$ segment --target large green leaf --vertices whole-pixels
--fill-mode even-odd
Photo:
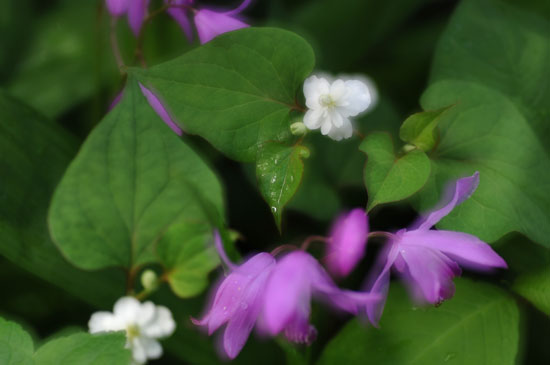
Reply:
[[[17,324],[0,318],[0,363],[14,365],[32,365],[33,363],[32,357],[34,349],[33,341],[30,335]]]
[[[393,144],[390,135],[384,132],[376,132],[367,136],[361,144],[360,149],[367,154],[367,163],[364,170],[364,180],[369,196],[369,200],[367,210],[370,210],[379,204],[402,200],[417,192],[426,182],[430,173],[430,163],[428,158],[425,153],[420,150],[415,149],[404,154],[398,157],[395,154]]]
[[[503,291],[491,285],[471,282],[463,279],[457,281],[455,297],[439,307],[421,308],[412,307],[404,290],[397,285],[392,285],[379,329],[368,327],[356,320],[350,321],[327,346],[320,359],[319,364],[332,364],[336,363],[359,364],[368,359],[369,363],[381,364],[515,364],[518,350],[519,334],[519,310],[513,299]]]
[[[267,141],[282,141],[291,139],[289,127],[290,112],[297,107],[295,99],[303,81],[312,70],[314,62],[313,50],[303,39],[287,31],[271,28],[248,28],[222,35],[210,42],[173,60],[145,70],[139,69],[129,70],[143,83],[154,90],[165,103],[176,121],[185,131],[202,136],[229,157],[243,161],[255,161],[257,148]]]
[[[70,261],[81,268],[96,269],[111,266],[120,266],[131,269],[143,263],[155,261],[154,245],[171,225],[184,221],[199,223],[210,222],[210,212],[205,209],[205,203],[215,207],[218,215],[222,215],[222,194],[220,185],[216,177],[206,164],[162,122],[147,102],[135,80],[129,80],[122,102],[107,115],[97,128],[91,133],[65,174],[54,195],[49,218],[52,238]]]
[[[52,193],[70,160],[76,152],[77,141],[54,123],[46,119],[20,102],[0,91],[0,236],[2,240],[0,247],[0,253],[11,261],[40,277],[54,283],[93,304],[110,303],[122,294],[124,285],[122,273],[114,271],[93,273],[78,270],[64,259],[50,239],[47,224],[46,214]],[[86,281],[86,289],[81,285]],[[105,282],[111,283],[106,287]]]
[[[282,211],[284,207],[295,194],[301,182],[304,166],[302,159],[309,157],[309,150],[305,147],[300,145],[288,146],[276,143],[266,143],[259,151],[256,166],[256,174],[260,191],[269,206],[280,230],[281,223]]]
[[[126,336],[124,332],[119,333],[97,334],[79,333],[49,341],[38,349],[33,357],[36,365],[66,365],[79,364],[100,365],[104,364],[123,365],[127,365],[131,359],[131,354],[129,350],[125,348]]]
[[[434,204],[445,182],[478,171],[481,179],[479,187],[474,196],[456,209],[437,226],[442,228],[470,232],[491,243],[510,231],[521,232],[537,243],[550,247],[550,196],[548,192],[550,180],[550,125],[547,120],[550,110],[550,75],[548,65],[550,58],[550,26],[547,13],[538,14],[514,5],[521,2],[492,0],[478,1],[467,0],[461,3],[442,39],[435,57],[431,85],[422,98],[422,105],[427,110],[457,104],[443,116],[440,125],[440,143],[433,156],[433,174],[422,196],[420,207],[425,209]]]

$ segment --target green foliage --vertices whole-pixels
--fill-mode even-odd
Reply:
[[[399,135],[402,140],[415,146],[422,151],[428,152],[432,150],[436,144],[437,140],[437,126],[441,117],[451,106],[436,110],[417,113],[412,115],[405,120],[401,126]]]
[[[369,196],[368,211],[379,204],[402,200],[417,192],[424,185],[428,178],[430,173],[430,165],[429,160],[425,153],[419,150],[412,150],[399,157],[396,156],[394,150],[390,134],[382,132],[377,132],[371,134],[365,138],[360,147],[361,150],[367,154],[367,162],[364,172],[364,180]]]
[[[112,302],[121,293],[124,283],[121,273],[110,271],[92,274],[77,269],[66,261],[61,255],[50,239],[46,220],[47,210],[53,191],[70,160],[76,152],[77,141],[59,126],[5,93],[0,92],[0,167],[1,179],[0,192],[0,229],[2,241],[0,245],[0,253],[11,261],[40,277],[58,285],[95,305]],[[86,282],[86,287],[82,287],[82,282]],[[105,287],[105,281],[111,284]]]
[[[61,365],[84,364],[97,365],[107,364],[119,365],[126,365],[130,362],[131,354],[129,350],[124,348],[126,340],[126,335],[122,332],[117,333],[97,334],[79,333],[49,341],[38,349],[33,357],[36,365]]]
[[[275,218],[276,223],[280,231],[281,223],[282,211],[284,207],[293,196],[298,188],[301,182],[304,166],[302,159],[309,157],[309,150],[305,147],[300,145],[288,146],[276,143],[267,143],[259,150],[256,165],[256,174],[260,191],[267,202]]]
[[[21,328],[21,326],[13,322],[7,321],[0,317],[0,363],[14,365],[32,365],[33,363],[32,357],[33,353],[33,341],[29,334]]]
[[[549,137],[550,128],[547,122],[550,111],[550,96],[548,60],[550,56],[550,23],[538,14],[520,9],[511,2],[506,3],[496,0],[481,1],[465,1],[460,5],[442,38],[435,57],[431,85],[421,99],[424,110],[433,110],[452,104],[457,104],[443,116],[440,122],[440,142],[433,156],[432,176],[420,199],[420,208],[425,209],[435,203],[444,182],[480,171],[481,182],[474,196],[441,221],[438,227],[472,233],[489,242],[495,241],[508,232],[517,231],[550,248],[550,197],[547,183],[550,179]]]
[[[515,364],[518,351],[519,333],[519,311],[515,302],[508,294],[493,286],[461,279],[456,281],[456,292],[454,297],[439,307],[423,308],[412,307],[404,290],[396,285],[392,285],[379,329],[367,326],[354,319],[340,331],[327,346],[318,364],[330,364],[339,363],[360,364],[366,359],[370,362],[377,364],[438,364],[442,363],[457,364]]]
[[[158,242],[156,250],[159,256],[160,261],[164,265],[166,273],[165,274],[172,289],[179,297],[188,297],[193,296],[201,292],[208,285],[208,273],[220,263],[212,242],[212,228],[209,224],[191,223],[184,222],[172,225]]]
[[[34,353],[34,345],[31,336],[17,324],[0,318],[0,360],[1,364],[18,365],[61,365],[84,364],[97,365],[109,363],[115,365],[127,365],[132,357],[129,350],[125,349],[126,337],[125,333],[113,333],[93,335],[86,333],[76,333],[66,337],[56,338],[47,342]]]
[[[215,176],[206,164],[164,124],[146,101],[136,81],[130,79],[123,98],[117,107],[107,115],[98,127],[92,132],[71,164],[55,193],[50,210],[50,224],[52,236],[57,245],[71,262],[82,268],[95,269],[111,266],[119,266],[132,269],[141,264],[155,261],[154,245],[171,225],[181,222],[210,222],[211,206],[215,207],[216,212],[220,217],[223,213],[221,188]]]
[[[314,62],[313,50],[303,39],[287,31],[271,28],[248,28],[226,34],[173,60],[145,70],[137,69],[130,70],[141,82],[155,91],[164,102],[178,124],[187,132],[200,135],[229,157],[250,163],[255,160],[258,148],[268,141],[290,141],[290,112],[297,107],[295,99],[303,81],[312,70]]]

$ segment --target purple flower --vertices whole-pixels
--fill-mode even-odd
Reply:
[[[215,232],[215,243],[222,260],[231,268],[231,272],[223,281],[217,290],[210,310],[202,320],[191,319],[195,325],[207,326],[209,336],[222,325],[227,324],[223,337],[223,346],[228,357],[232,359],[236,357],[243,347],[251,332],[261,311],[263,302],[263,295],[266,283],[272,270],[275,266],[275,260],[273,256],[267,253],[260,253],[252,257],[240,266],[233,265],[226,256],[219,234]]]
[[[142,24],[143,24],[149,3],[149,0],[106,0],[107,9],[112,16],[119,17],[124,15],[128,15],[128,22],[135,36],[138,36],[141,29]]]
[[[331,231],[331,239],[327,247],[328,251],[326,261],[327,266],[332,275],[339,277],[345,277],[351,272],[364,255],[368,232],[368,219],[365,211],[361,208],[356,208],[347,213],[340,215],[333,224]]]
[[[188,17],[189,8],[193,4],[193,0],[165,0],[165,3],[170,3],[174,6],[167,8],[167,13],[175,19],[178,23],[184,32],[187,38],[191,42],[193,39],[193,29]]]
[[[381,294],[385,298],[389,287],[390,269],[393,268],[405,281],[416,301],[436,304],[453,296],[454,290],[453,277],[462,274],[459,265],[476,270],[489,270],[495,268],[506,268],[507,264],[490,246],[474,236],[466,233],[450,231],[430,229],[457,206],[472,195],[479,183],[479,175],[477,171],[473,176],[460,179],[453,185],[451,190],[438,209],[432,211],[410,228],[398,231],[390,241],[379,258],[377,265],[379,274],[370,286],[372,292]],[[377,323],[381,316],[385,300],[375,303],[368,303],[367,312],[370,322]]]
[[[303,251],[295,251],[288,254],[279,261],[273,270],[266,286],[264,298],[264,308],[262,316],[262,324],[271,335],[275,335],[281,332],[292,342],[310,344],[316,337],[316,329],[308,322],[311,310],[310,302],[312,297],[324,299],[337,308],[355,314],[358,307],[363,306],[377,299],[377,296],[369,293],[357,293],[341,290],[336,286],[315,258]]]
[[[251,0],[244,0],[239,7],[233,10],[224,12],[220,12],[207,9],[201,9],[197,11],[194,16],[194,20],[197,30],[199,38],[201,44],[207,43],[215,37],[221,34],[231,31],[243,28],[250,26],[234,17],[242,12],[250,4]]]

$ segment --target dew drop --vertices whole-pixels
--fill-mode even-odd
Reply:
[[[455,358],[456,358],[457,354],[453,352],[449,352],[451,353],[447,353],[444,358],[444,362],[447,362]]]
[[[273,213],[276,213],[277,212],[277,208],[273,206],[272,205],[271,209]]]

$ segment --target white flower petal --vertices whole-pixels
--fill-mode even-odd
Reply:
[[[122,297],[115,303],[113,312],[114,316],[126,323],[136,323],[140,313],[141,304],[136,298],[132,297]]]
[[[321,133],[324,135],[326,135],[331,131],[332,127],[331,119],[327,117],[328,118],[325,118],[321,127]]]
[[[320,128],[321,125],[323,121],[322,116],[323,114],[323,110],[318,109],[316,110],[308,110],[305,115],[303,121],[305,125],[308,129],[313,130]]]
[[[333,109],[330,113],[331,122],[334,127],[339,128],[343,126],[344,120],[343,116],[336,110]]]
[[[142,338],[144,339],[141,339],[141,344],[143,348],[145,351],[147,358],[152,359],[157,359],[161,357],[163,353],[163,350],[161,344],[157,341],[153,339],[146,338]]]
[[[306,106],[311,109],[315,109],[320,107],[319,102],[319,97],[323,94],[328,94],[330,89],[330,84],[325,78],[319,78],[314,75],[305,80],[303,90],[306,101]]]
[[[133,339],[130,345],[132,352],[132,356],[135,363],[140,364],[144,364],[147,360],[147,356],[146,351],[144,347],[140,338],[139,337]]]
[[[353,134],[353,127],[349,119],[344,119],[342,127],[338,128],[332,128],[328,135],[330,138],[336,141],[341,141],[339,140],[350,138]]]
[[[360,113],[367,109],[371,102],[371,98],[369,90],[366,84],[360,81],[356,80],[349,80],[345,82],[347,91],[344,97],[347,104],[346,106],[341,108],[345,116],[355,116]]]
[[[138,325],[143,326],[147,324],[151,321],[155,320],[156,312],[156,308],[155,304],[149,301],[142,303],[140,308],[139,309],[139,313],[136,322]]]
[[[170,336],[174,332],[176,325],[171,313],[169,309],[163,306],[157,306],[154,320],[151,321],[145,325],[142,329],[142,333],[146,336],[152,338],[158,338]]]
[[[331,84],[330,89],[330,97],[336,102],[340,101],[343,96],[348,92],[346,84],[343,80],[339,79],[338,79]]]
[[[123,330],[125,326],[120,326],[120,321],[117,321],[117,319],[112,313],[103,311],[99,312],[93,313],[88,323],[90,333],[113,331]]]

